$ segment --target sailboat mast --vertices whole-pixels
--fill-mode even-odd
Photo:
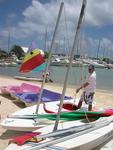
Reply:
[[[101,45],[101,39],[99,39],[99,42],[97,52],[97,58],[98,60],[99,49],[100,51]]]
[[[10,42],[10,30],[8,33],[8,52],[9,54]]]
[[[47,28],[45,31],[44,44],[44,49],[47,50]]]
[[[38,114],[39,107],[42,95],[45,82],[46,74],[47,73],[50,62],[51,57],[54,44],[57,31],[58,27],[62,12],[64,4],[64,2],[61,2],[60,9],[59,11],[57,20],[55,28],[53,35],[53,36],[50,48],[49,53],[48,61],[46,67],[44,75],[44,77],[41,87],[41,89],[38,101],[36,111],[35,113]]]
[[[67,70],[65,79],[64,83],[64,87],[62,93],[62,95],[59,107],[58,112],[56,119],[55,125],[53,131],[56,131],[57,130],[60,117],[60,115],[63,103],[64,98],[66,91],[67,83],[70,69],[71,69],[73,59],[74,51],[76,47],[77,43],[78,39],[77,41],[79,33],[82,21],[83,21],[83,18],[86,6],[87,1],[85,0],[83,0],[80,14],[79,18],[78,23],[75,34],[72,48],[70,58],[70,62]]]

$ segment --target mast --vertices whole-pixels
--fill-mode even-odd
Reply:
[[[101,39],[99,39],[99,42],[97,52],[97,58],[98,60],[98,56],[101,45]]]
[[[70,69],[71,69],[73,59],[74,51],[76,47],[79,33],[80,31],[81,23],[82,23],[85,10],[87,1],[85,0],[83,0],[80,14],[79,18],[78,23],[75,34],[72,48],[70,58],[70,62],[67,70],[65,79],[64,84],[64,88],[63,89],[61,98],[59,107],[57,115],[56,120],[53,131],[56,131],[57,130],[60,117],[60,113],[62,108],[64,98],[66,91],[67,83]]]
[[[10,30],[8,33],[8,52],[9,54],[10,42]]]
[[[41,89],[38,101],[36,111],[35,113],[38,114],[39,107],[42,95],[45,82],[46,74],[47,73],[50,62],[51,57],[54,44],[57,31],[58,27],[62,12],[64,4],[64,2],[61,2],[60,9],[59,11],[57,20],[55,28],[53,35],[53,36],[50,48],[49,53],[48,61],[46,67],[44,74],[44,78],[41,86]]]
[[[45,31],[44,44],[44,49],[47,50],[47,28]]]

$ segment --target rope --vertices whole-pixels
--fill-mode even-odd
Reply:
[[[74,95],[73,101],[74,99],[73,103],[75,104],[76,100],[76,92]]]
[[[84,109],[85,116],[88,123],[90,123],[90,119],[89,121],[86,111]]]

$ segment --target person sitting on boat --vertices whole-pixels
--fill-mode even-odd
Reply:
[[[84,89],[80,98],[78,105],[78,109],[81,108],[82,104],[82,103],[84,100],[87,105],[88,103],[88,111],[92,111],[92,106],[93,98],[95,93],[96,87],[96,76],[95,67],[93,65],[89,65],[88,68],[89,75],[87,76],[85,81],[84,84],[83,84],[78,88],[76,89],[76,93],[77,93],[82,89]]]
[[[46,72],[45,82],[53,82],[50,78],[50,72]],[[44,79],[44,72],[42,76]]]

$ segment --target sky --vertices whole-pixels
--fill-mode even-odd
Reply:
[[[61,1],[65,2],[64,3],[64,7],[62,13],[58,30],[55,40],[54,51],[59,53],[63,51],[68,54],[72,47],[73,43],[74,36],[76,29],[77,23],[79,16],[82,3],[82,0],[0,0],[0,39],[1,37],[0,44],[0,48],[5,49],[7,52],[14,45],[18,45],[24,47],[28,47],[33,42],[35,42],[37,47],[44,50],[48,50],[50,46],[59,10]],[[87,4],[85,13],[84,18],[80,32],[78,41],[78,54],[85,56],[97,57],[97,55],[100,57],[108,57],[113,58],[113,7],[112,9],[113,4],[113,0],[87,0]],[[75,50],[75,55],[77,52],[77,50]]]

